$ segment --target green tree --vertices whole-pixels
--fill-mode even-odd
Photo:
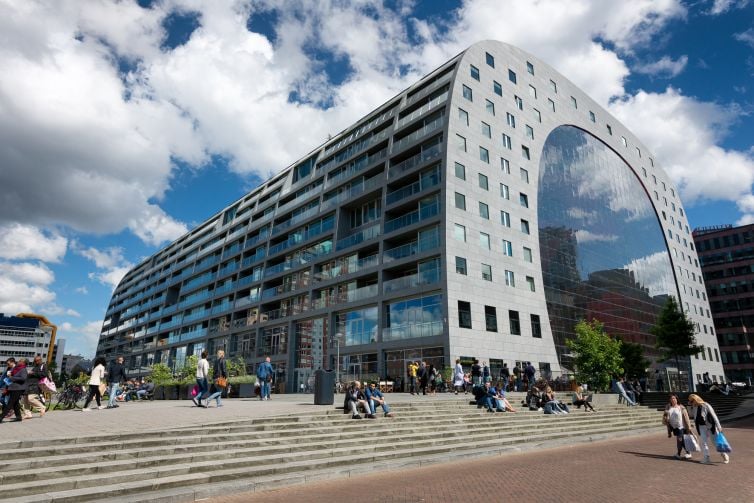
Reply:
[[[610,337],[605,331],[602,323],[595,319],[590,322],[580,320],[575,327],[576,337],[565,342],[575,357],[576,377],[580,382],[589,384],[595,390],[605,390],[609,387],[611,375],[618,375],[623,373],[622,358],[620,353],[621,341]]]
[[[621,340],[620,354],[623,359],[624,373],[630,377],[641,377],[645,375],[646,369],[650,363],[650,361],[644,357],[644,348],[642,345]]]
[[[679,357],[688,357],[699,353],[703,349],[696,345],[695,334],[696,327],[679,308],[675,300],[671,295],[659,315],[657,323],[650,331],[656,338],[656,348],[663,350],[663,361],[674,359],[678,368],[679,365]]]
[[[173,380],[173,374],[171,369],[164,363],[157,363],[150,366],[151,373],[151,378],[155,385],[165,385]]]

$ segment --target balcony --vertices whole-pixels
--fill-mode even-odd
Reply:
[[[439,159],[441,155],[441,144],[439,143],[425,149],[424,149],[419,153],[397,164],[390,167],[388,173],[388,178],[394,178],[417,167],[435,159]]]
[[[256,245],[261,241],[268,239],[268,233],[265,228],[265,232],[259,232],[261,233],[247,240],[244,245],[244,249],[250,248]]]
[[[380,236],[380,225],[378,224],[353,234],[338,241],[336,246],[336,250],[341,250],[356,245],[360,243]]]
[[[396,218],[389,220],[385,222],[385,232],[386,234],[397,230],[417,223],[433,217],[439,214],[440,205],[439,202],[435,202],[421,208]]]
[[[339,304],[354,302],[370,298],[376,296],[378,293],[378,284],[374,284],[358,288],[349,290],[336,294],[323,296],[317,299],[313,299],[312,304],[312,309],[318,309]]]
[[[325,188],[333,187],[341,181],[346,179],[369,166],[383,160],[387,157],[387,149],[382,149],[373,154],[364,156],[358,159],[347,168],[336,175],[328,179],[325,183]]]
[[[444,113],[418,130],[413,132],[397,141],[394,141],[391,150],[391,154],[400,151],[408,145],[417,141],[427,135],[443,127],[445,120]]]
[[[160,329],[163,330],[175,327],[175,326],[179,326],[182,322],[181,316],[177,316],[166,322],[162,322],[160,325]]]
[[[320,210],[318,206],[315,206],[301,213],[291,217],[291,218],[275,226],[272,231],[271,235],[276,235],[292,226],[305,220],[308,218],[318,214]]]
[[[347,274],[351,274],[367,268],[373,267],[379,265],[379,255],[376,254],[371,256],[360,259],[354,262],[345,261],[341,264],[332,267],[326,272],[315,273],[314,278],[315,281],[323,281],[336,278]]]
[[[197,320],[205,317],[209,315],[210,314],[210,310],[208,310],[204,309],[204,310],[199,311],[186,315],[184,315],[183,320],[184,323]]]
[[[296,206],[301,203],[301,201],[310,197],[316,194],[322,190],[323,184],[320,184],[314,187],[290,201],[282,205],[277,208],[276,214],[280,215],[289,209]]]
[[[326,163],[319,166],[318,168],[326,171],[337,165],[347,159],[355,155],[371,146],[387,138],[389,127],[367,138],[363,139],[350,145],[347,149],[337,155]]]
[[[439,246],[440,237],[434,236],[433,237],[420,240],[415,240],[409,243],[385,250],[383,254],[383,262],[386,263],[404,258],[433,249]]]
[[[216,296],[233,291],[235,288],[235,283],[233,282],[228,282],[218,287],[213,290],[213,296]]]
[[[419,286],[432,284],[439,281],[439,269],[435,269],[386,281],[383,281],[383,290],[385,294],[396,291],[418,287]]]
[[[430,322],[420,323],[394,327],[382,328],[382,340],[386,341],[438,336],[443,335],[443,325],[442,321],[434,321]]]
[[[265,250],[261,250],[251,256],[244,258],[242,262],[242,267],[244,268],[249,266],[263,259],[266,255]]]
[[[322,203],[321,207],[321,211],[325,211],[325,210],[338,205],[360,194],[380,186],[383,182],[383,178],[381,174],[365,181],[361,181],[333,197]]]
[[[233,308],[233,302],[227,301],[226,301],[211,308],[211,314],[214,315],[221,313]]]
[[[448,96],[448,91],[446,91],[410,114],[398,120],[395,125],[394,130],[398,130],[415,119],[431,110],[436,109],[440,105],[446,103]]]
[[[386,199],[386,204],[388,205],[402,200],[432,187],[439,185],[440,182],[439,177],[434,177],[431,182],[428,182],[422,185],[421,181],[417,181],[409,185],[396,190],[387,194]]]
[[[334,225],[334,218],[327,218],[320,222],[313,224],[305,231],[299,233],[295,233],[289,236],[287,240],[270,247],[267,255],[270,257],[300,243],[304,242],[320,234],[322,234],[333,229]]]
[[[218,271],[218,276],[223,276],[228,274],[238,269],[238,263],[237,261],[229,264],[222,268]]]

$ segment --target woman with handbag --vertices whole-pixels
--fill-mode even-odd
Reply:
[[[94,397],[96,399],[97,409],[103,409],[101,402],[102,393],[100,387],[104,383],[105,365],[105,359],[102,357],[98,357],[93,364],[94,366],[92,370],[88,384],[89,384],[89,393],[81,412],[89,411],[88,407]]]
[[[699,396],[695,394],[690,394],[688,400],[691,407],[691,414],[695,419],[695,425],[701,439],[701,445],[704,457],[702,461],[703,464],[711,464],[709,452],[708,442],[715,444],[715,437],[717,433],[722,433],[721,425],[715,412],[711,405],[707,403]],[[721,452],[724,464],[729,464],[729,455],[725,452]]]
[[[679,403],[678,398],[675,394],[671,394],[663,416],[663,422],[676,438],[677,450],[676,459],[689,459],[692,457],[689,449],[685,444],[685,434],[694,437],[690,424],[689,416],[685,407]],[[686,450],[686,454],[682,455],[682,450]]]
[[[212,399],[216,399],[216,407],[222,407],[221,395],[227,386],[227,367],[225,359],[225,354],[223,350],[218,350],[216,360],[213,369],[213,383],[210,390],[211,394],[207,398],[205,407],[208,407]]]

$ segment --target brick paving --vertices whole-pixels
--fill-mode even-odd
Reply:
[[[279,502],[334,503],[344,501],[357,501],[361,503],[415,503],[475,501],[590,502],[642,502],[651,501],[674,502],[689,501],[742,502],[754,501],[754,484],[751,477],[754,472],[754,418],[747,418],[723,427],[734,450],[729,465],[722,465],[720,455],[712,454],[713,465],[703,465],[698,462],[701,457],[698,452],[693,461],[681,461],[674,459],[676,441],[661,433],[558,448],[465,461],[461,458],[445,464],[394,472],[383,472],[351,479],[325,481],[260,493],[245,493],[206,500],[214,503]]]

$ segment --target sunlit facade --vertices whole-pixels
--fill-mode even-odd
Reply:
[[[455,359],[488,361],[495,375],[504,364],[532,361],[541,372],[554,374],[571,365],[565,344],[578,318],[599,318],[613,334],[644,344],[651,353],[654,343],[648,331],[667,295],[675,295],[700,329],[700,344],[717,344],[701,327],[712,327],[697,258],[679,197],[666,175],[633,135],[564,77],[534,57],[503,43],[488,41],[475,44],[355,124],[130,271],[116,289],[105,318],[97,353],[110,357],[123,353],[132,372],[145,373],[154,361],[180,368],[188,355],[223,347],[231,357],[243,357],[251,369],[268,354],[288,392],[302,389],[314,369],[334,367],[336,353],[344,376],[404,378],[407,361],[422,359],[438,366],[450,365]],[[720,363],[705,362],[707,372]]]

